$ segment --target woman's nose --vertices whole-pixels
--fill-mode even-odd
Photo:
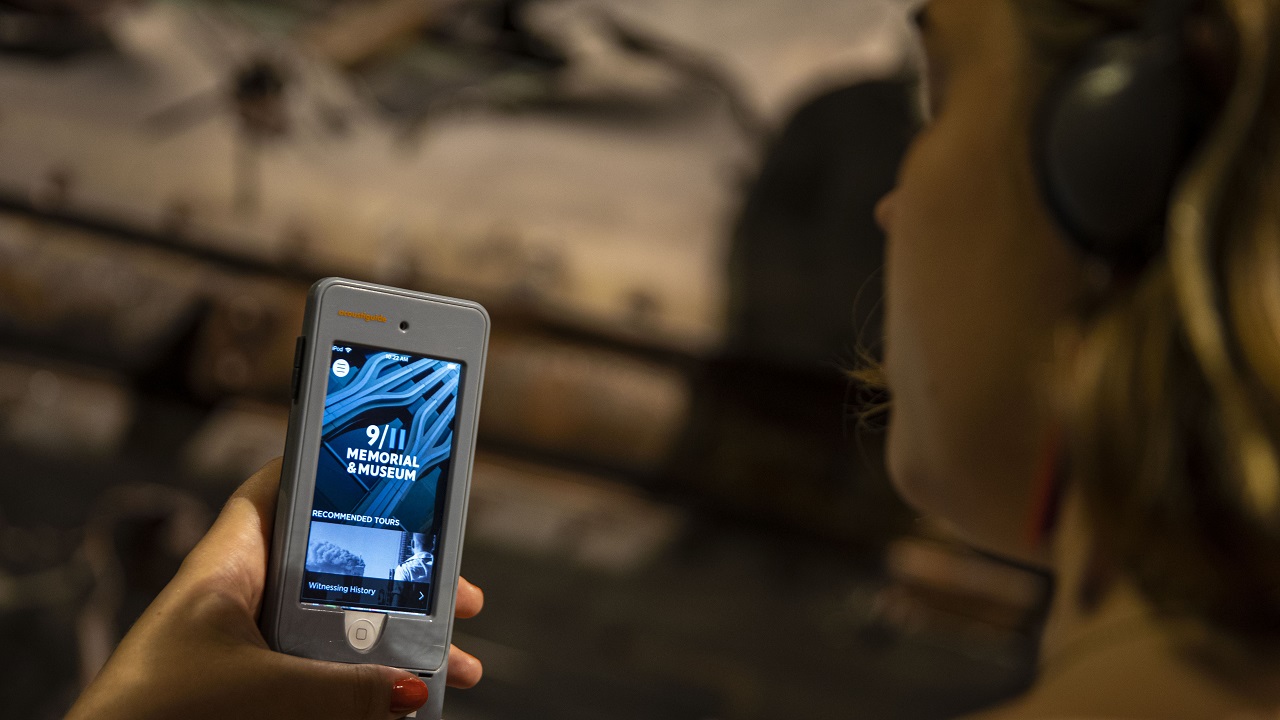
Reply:
[[[895,207],[897,194],[897,190],[894,189],[882,197],[877,203],[874,210],[875,219],[878,225],[885,234],[891,234],[891,228],[895,215]]]

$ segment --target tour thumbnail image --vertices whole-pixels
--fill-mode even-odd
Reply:
[[[402,560],[403,535],[401,531],[322,522],[312,522],[305,567],[310,572],[383,579],[391,579],[393,573]]]

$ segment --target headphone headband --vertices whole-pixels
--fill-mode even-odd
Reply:
[[[1148,31],[1163,34],[1181,34],[1185,26],[1186,21],[1196,9],[1201,0],[1148,0],[1144,9],[1143,25]]]

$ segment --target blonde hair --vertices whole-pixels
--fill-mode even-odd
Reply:
[[[1114,282],[1079,322],[1080,346],[1067,384],[1067,422],[1073,481],[1080,483],[1101,554],[1136,581],[1148,599],[1168,615],[1199,622],[1253,654],[1276,654],[1280,635],[1280,78],[1280,29],[1274,0],[1222,0],[1214,10],[1234,32],[1228,46],[1233,74],[1218,116],[1180,178],[1170,202],[1165,252],[1129,282]],[[1014,0],[1027,35],[1041,89],[1092,39],[1138,20],[1147,0]]]

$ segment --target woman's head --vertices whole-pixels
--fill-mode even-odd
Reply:
[[[1035,84],[1028,70],[1034,57],[1011,4],[1005,0],[938,0],[920,14],[921,31],[928,54],[930,119],[904,159],[896,188],[877,211],[888,236],[886,279],[886,369],[895,400],[889,439],[890,470],[903,496],[925,512],[950,523],[966,538],[990,549],[1026,556],[1035,551],[1023,540],[1035,492],[1031,484],[1051,426],[1044,387],[1051,375],[1055,329],[1079,299],[1083,264],[1056,232],[1039,198],[1030,152]]]
[[[1026,557],[1036,550],[1026,539],[1037,492],[1035,479],[1060,427],[1102,554],[1133,577],[1156,604],[1243,633],[1280,622],[1280,492],[1275,449],[1280,434],[1280,171],[1280,88],[1274,85],[1280,45],[1268,0],[1233,0],[1196,9],[1185,24],[1185,41],[1209,93],[1222,92],[1224,105],[1175,187],[1164,252],[1132,273],[1098,273],[1050,219],[1033,167],[1034,127],[1046,90],[1093,42],[1141,23],[1148,4],[1140,0],[936,0],[924,14],[935,116],[904,161],[898,188],[880,209],[889,236],[885,364],[896,401],[889,449],[892,475],[907,498],[981,545]]]

